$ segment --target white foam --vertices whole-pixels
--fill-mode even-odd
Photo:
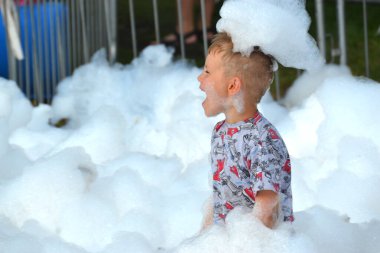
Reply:
[[[183,62],[171,62],[171,53],[162,47],[151,47],[130,65],[111,67],[100,53],[92,62],[78,69],[72,77],[66,79],[60,84],[53,105],[32,108],[13,82],[1,80],[0,94],[3,98],[0,121],[0,148],[0,251],[14,253],[23,252],[108,253],[131,252],[301,252],[323,253],[330,252],[377,252],[380,246],[380,206],[378,201],[380,178],[379,166],[380,138],[378,131],[379,121],[377,114],[380,92],[379,84],[369,80],[352,77],[347,69],[329,66],[314,75],[305,73],[298,80],[283,102],[287,107],[282,106],[266,94],[259,106],[261,112],[275,124],[286,142],[292,158],[295,219],[292,229],[284,225],[274,230],[269,230],[250,214],[237,209],[228,216],[226,227],[212,227],[202,234],[198,234],[201,227],[203,205],[211,193],[209,160],[208,156],[212,127],[220,118],[206,119],[201,105],[203,99],[195,77],[202,71]],[[59,129],[49,125],[49,119],[57,120],[63,117],[69,117],[69,125]]]
[[[262,51],[275,57],[278,62],[287,67],[291,67],[309,70],[315,70],[319,68],[323,65],[324,61],[319,51],[313,38],[307,33],[310,25],[310,18],[305,9],[305,1],[301,0],[229,0],[225,1],[220,11],[221,18],[216,25],[218,32],[227,32],[231,37],[234,45],[233,50],[236,52],[240,52],[244,55],[249,55],[255,46],[259,46]]]

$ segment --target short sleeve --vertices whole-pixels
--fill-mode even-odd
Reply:
[[[278,135],[273,135],[272,131],[268,131],[268,133],[258,142],[258,146],[255,153],[251,153],[251,158],[253,162],[252,167],[251,179],[253,183],[253,192],[255,196],[258,191],[265,190],[270,190],[278,193],[280,190],[281,170],[286,161],[286,148],[283,142],[280,138],[273,138]]]

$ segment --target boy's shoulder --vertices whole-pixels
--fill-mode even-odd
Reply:
[[[260,142],[266,147],[271,149],[275,148],[274,149],[281,153],[283,157],[288,157],[288,153],[286,145],[282,137],[276,127],[267,119],[263,116],[262,116],[260,120],[256,124],[259,135]]]
[[[279,132],[275,126],[264,116],[259,112],[255,115],[256,116],[249,119],[249,122],[252,123],[252,129],[254,129],[255,134],[256,134],[261,142],[265,141],[266,142],[274,142],[278,141],[283,142],[283,140]]]

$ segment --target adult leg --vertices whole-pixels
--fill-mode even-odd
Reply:
[[[195,33],[194,22],[194,8],[195,0],[182,0],[181,7],[182,19],[182,26],[186,44],[192,44],[196,42],[197,40],[197,34]],[[176,34],[170,34],[166,36],[165,36],[163,40],[165,42],[169,43],[173,42],[177,42],[178,38]],[[180,30],[179,27],[179,19],[181,18],[177,14],[177,20],[176,31],[179,35]]]

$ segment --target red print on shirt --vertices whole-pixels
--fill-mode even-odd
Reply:
[[[225,206],[228,210],[232,210],[234,208],[232,204],[230,202],[226,202],[225,205]]]
[[[272,139],[279,139],[279,137],[277,133],[272,129],[269,129],[268,131]]]
[[[236,166],[232,166],[231,168],[230,166],[230,170],[233,174],[234,173],[238,178],[239,176],[238,170]]]
[[[256,174],[256,178],[262,180],[262,176],[263,174],[264,173],[260,172]]]
[[[228,135],[231,137],[239,131],[238,128],[228,128],[227,132],[227,136]]]
[[[250,198],[254,203],[255,199],[255,196],[253,192],[252,188],[248,188],[244,189],[244,195],[245,195]]]
[[[247,169],[250,170],[251,166],[251,163],[252,161],[246,157],[244,159]]]
[[[287,160],[284,165],[283,168],[283,170],[287,172],[289,175],[291,172],[291,168],[290,159],[287,159]]]
[[[224,169],[224,160],[217,160],[217,170],[214,174],[213,176],[213,180],[218,181],[220,181],[220,174]]]

